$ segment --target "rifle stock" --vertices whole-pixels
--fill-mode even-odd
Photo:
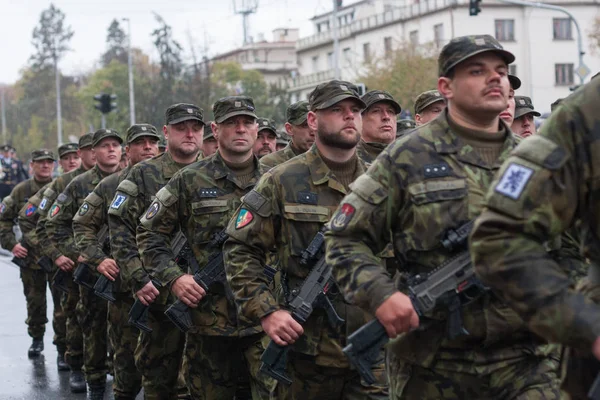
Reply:
[[[78,265],[73,274],[73,278],[74,282],[81,286],[82,286],[89,290],[93,291],[97,278],[91,270],[88,264],[82,262],[78,264]]]
[[[94,293],[98,296],[106,300],[114,303],[116,300],[113,293],[114,283],[105,276],[101,274],[94,286]]]
[[[68,281],[69,277],[69,273],[64,271],[63,270],[59,268],[54,275],[52,282],[53,286],[62,291],[67,294],[69,291]]]

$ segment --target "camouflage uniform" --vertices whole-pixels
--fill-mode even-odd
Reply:
[[[599,169],[597,108],[600,103],[600,79],[596,78],[562,102],[543,125],[539,133],[522,141],[502,167],[497,177],[491,185],[485,200],[486,207],[477,221],[471,239],[474,265],[482,281],[518,312],[532,330],[550,341],[562,343],[575,349],[583,359],[589,356],[585,370],[569,371],[588,379],[568,389],[574,398],[587,398],[586,393],[598,369],[598,361],[589,353],[593,343],[600,336],[598,278],[598,267],[600,260],[598,236],[598,197],[597,178]],[[570,291],[573,281],[560,265],[546,253],[544,243],[550,238],[555,237],[579,223],[583,238],[583,252],[591,261],[587,278],[581,285],[582,292]]]
[[[42,340],[45,332],[45,325],[48,321],[46,315],[46,291],[47,275],[37,263],[39,255],[36,251],[35,244],[28,241],[29,235],[21,240],[29,251],[25,261],[27,268],[21,268],[20,273],[27,305],[27,318],[25,322],[28,326],[28,334],[34,339]],[[19,212],[38,191],[50,181],[38,182],[33,177],[16,185],[9,196],[5,197],[0,205],[0,243],[4,249],[12,250],[17,243],[13,230],[18,218]],[[48,150],[37,150],[32,153],[32,160],[36,160],[55,159],[53,153]],[[30,205],[25,213],[32,214],[35,210],[35,205]]]
[[[398,286],[379,264],[376,256],[391,239],[402,273],[426,274],[457,254],[441,246],[440,241],[448,229],[458,227],[479,215],[484,194],[498,169],[516,144],[504,122],[496,135],[502,140],[499,158],[494,162],[484,160],[472,145],[464,143],[457,133],[460,127],[450,121],[446,111],[429,123],[416,128],[411,134],[400,138],[383,152],[364,175],[354,182],[351,193],[344,200],[329,224],[330,230],[326,233],[327,261],[334,266],[334,275],[347,300],[374,314],[387,298],[398,291]],[[402,335],[388,346],[387,364],[391,399],[450,399],[478,398],[493,399],[560,399],[557,352],[530,332],[515,312],[489,292],[485,293],[461,309],[464,327],[470,334],[451,339],[446,334],[447,311],[440,310],[431,315],[432,325],[421,331],[415,331]],[[446,71],[477,52],[493,51],[510,61],[494,38],[487,36],[454,38],[440,54],[440,71]],[[447,56],[454,57],[455,65],[448,61]],[[453,66],[441,68],[449,63]]]
[[[12,158],[2,158],[0,161],[0,199],[8,196],[17,184],[29,178],[28,174],[20,160]],[[3,151],[15,150],[11,145],[4,145],[2,148]]]
[[[139,254],[135,235],[139,219],[155,198],[156,193],[184,166],[174,161],[169,151],[160,155],[135,165],[118,187],[113,201],[108,211],[108,220],[110,231],[110,245],[113,258],[119,266],[121,279],[136,293],[150,281],[150,277],[144,268]],[[152,329],[152,333],[141,333],[135,353],[136,366],[142,376],[142,384],[146,399],[170,399],[176,396],[176,388],[185,341],[185,335],[163,314],[174,299],[164,287],[161,293],[149,307],[148,326]],[[178,104],[168,108],[166,112],[166,124],[184,118],[202,121],[202,110],[192,105]]]
[[[315,144],[307,152],[265,173],[254,190],[244,197],[241,207],[228,226],[229,237],[224,247],[226,272],[238,307],[240,323],[255,324],[264,317],[285,307],[291,297],[275,293],[270,289],[268,280],[263,273],[266,256],[274,248],[279,256],[284,292],[288,294],[300,287],[312,267],[300,263],[302,253],[327,221],[348,190],[326,165]],[[276,399],[382,399],[387,397],[383,367],[373,372],[380,377],[381,385],[368,386],[362,383],[357,373],[349,368],[349,364],[342,351],[347,335],[371,319],[356,307],[345,303],[340,295],[329,293],[338,314],[347,322],[336,330],[328,324],[323,309],[316,308],[303,326],[304,333],[291,349],[288,358],[287,371],[292,381],[292,386],[277,385]],[[348,98],[360,100],[355,86],[346,82],[332,81],[316,88],[311,97],[311,109],[321,106],[328,107]],[[355,157],[354,179],[365,171],[365,162]]]
[[[148,272],[165,288],[185,273],[174,261],[169,241],[180,228],[186,238],[201,269],[207,263],[210,255],[221,250],[207,246],[214,234],[222,231],[241,202],[240,198],[250,191],[261,175],[257,157],[253,156],[255,168],[252,178],[246,183],[241,181],[226,164],[218,150],[213,156],[193,164],[180,171],[158,192],[155,200],[138,227],[137,239],[143,262]],[[267,399],[274,386],[273,380],[258,372],[260,365],[260,356],[264,350],[262,328],[256,324],[238,324],[235,306],[229,302],[221,285],[215,285],[209,288],[207,296],[200,301],[198,308],[190,309],[194,327],[187,333],[186,352],[189,368],[186,372],[186,381],[193,399],[234,399],[239,378],[249,374],[254,399]],[[215,109],[224,101],[218,100]],[[215,110],[215,118],[220,117]]]
[[[107,370],[107,305],[105,300],[95,295],[94,292],[80,285],[79,290],[79,300],[76,307],[77,318],[82,331],[83,343],[83,369],[87,383],[92,389],[105,385]],[[62,253],[77,263],[77,259],[82,253],[75,243],[72,223],[74,216],[81,213],[81,208],[85,199],[102,179],[112,173],[101,170],[97,164],[95,167],[72,180],[58,197],[50,209],[46,226],[48,235]],[[93,146],[106,138],[114,138],[123,141],[115,130],[101,129],[94,133]]]
[[[414,105],[414,109],[415,115],[421,113],[431,105],[440,102],[445,102],[445,100],[441,94],[436,90],[430,90],[424,92],[419,95],[415,101]]]

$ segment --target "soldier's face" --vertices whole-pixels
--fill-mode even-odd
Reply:
[[[147,137],[140,137],[135,140],[127,145],[126,148],[127,157],[128,157],[132,165],[134,165],[144,160],[150,159],[158,154],[158,139],[151,137],[145,136]]]
[[[532,114],[526,114],[514,120],[511,126],[511,130],[516,134],[524,138],[528,137],[532,135],[536,134],[536,129],[534,121],[534,118]]]
[[[252,149],[257,139],[258,131],[258,126],[255,118],[245,115],[239,115],[230,118],[218,124],[213,123],[212,127],[214,136],[217,140],[219,151],[223,154],[233,154],[237,155],[249,153]]]
[[[257,134],[257,139],[253,147],[253,153],[259,158],[272,153],[276,151],[276,137],[275,133],[270,130],[263,130]]]
[[[362,125],[361,107],[358,102],[351,99],[346,99],[328,108],[314,112],[309,112],[308,117],[308,125],[317,132],[317,142],[334,148],[347,149],[354,148],[361,139]]]
[[[171,153],[178,154],[184,157],[187,157],[198,153],[202,145],[203,133],[203,129],[204,125],[198,120],[188,120],[175,124],[168,125],[163,129],[167,142],[168,148]]]
[[[504,111],[503,110],[500,114],[500,118],[504,121],[505,121],[507,125],[511,126],[511,123],[512,125],[514,119],[515,107],[514,90],[510,88],[509,92],[509,96],[507,104],[507,106]]]
[[[299,125],[293,125],[288,122],[284,125],[288,134],[292,139],[294,146],[301,151],[305,152],[311,147],[315,140],[316,135],[316,131],[310,128],[306,120],[303,124]]]
[[[72,152],[67,154],[60,157],[59,163],[64,173],[69,172],[79,167],[81,163],[81,159],[77,152]]]
[[[218,143],[214,137],[210,137],[210,138],[204,140],[203,143],[202,148],[202,152],[205,157],[207,157],[213,154],[217,151],[218,147]]]
[[[91,168],[95,166],[96,161],[95,154],[92,149],[91,147],[86,147],[78,150],[78,155],[80,156],[82,165],[83,165],[86,170]]]
[[[112,168],[117,167],[121,159],[122,147],[118,140],[111,138],[105,138],[98,143],[93,149],[96,157],[96,161],[99,167],[103,167],[108,169]]]
[[[362,131],[362,137],[365,142],[373,142],[389,144],[395,140],[397,127],[396,124],[397,118],[394,107],[390,104],[386,102],[379,102],[372,105],[362,113],[362,122],[363,126]]]
[[[482,120],[482,122],[495,118],[507,107],[510,86],[508,78],[508,68],[504,60],[494,53],[486,52],[472,57],[457,65],[455,69],[453,78],[441,77],[438,81],[438,89],[447,100],[450,113],[457,113],[466,115],[470,118]]]
[[[30,165],[36,180],[46,180],[51,177],[52,172],[54,164],[54,161],[50,160],[41,160],[37,161],[32,161]]]
[[[446,107],[446,103],[443,101],[439,101],[432,104],[427,107],[418,114],[415,115],[415,122],[417,126],[423,125],[434,119],[443,112]]]

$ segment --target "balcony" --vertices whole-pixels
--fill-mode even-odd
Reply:
[[[312,88],[323,82],[328,81],[334,79],[334,70],[327,70],[307,75],[294,77],[290,85],[290,90],[297,91],[308,88]]]

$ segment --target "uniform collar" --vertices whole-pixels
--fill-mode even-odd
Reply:
[[[340,183],[323,160],[319,153],[315,142],[306,153],[306,163],[309,169],[312,181],[314,185],[319,185],[327,183],[329,187],[347,195],[347,191],[342,183]],[[358,161],[357,177],[366,171],[365,163],[359,156]]]

